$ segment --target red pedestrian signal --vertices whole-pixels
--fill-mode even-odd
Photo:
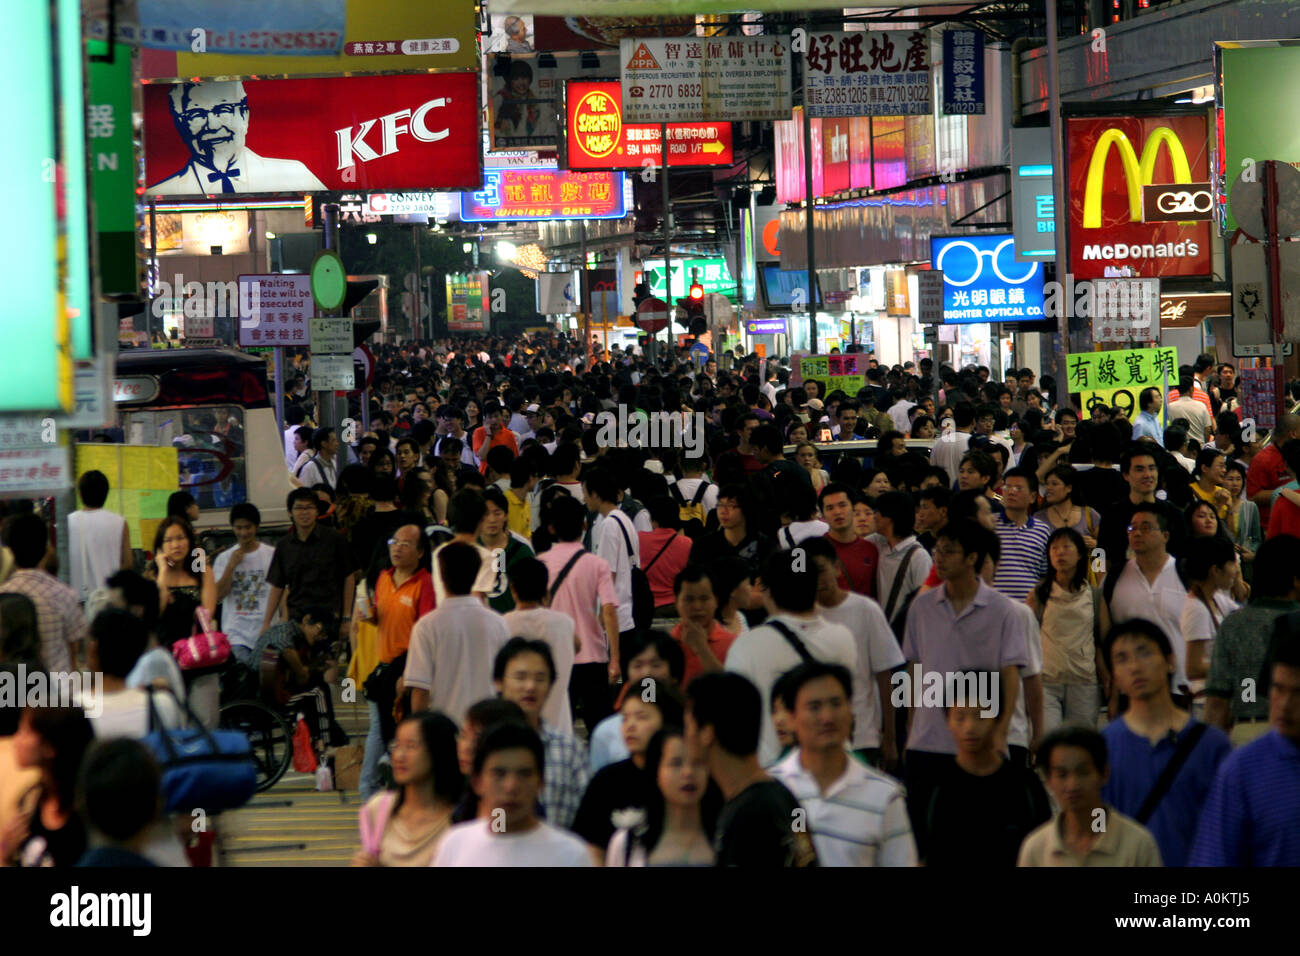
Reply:
[[[698,283],[695,283],[690,286],[689,293],[689,297],[693,300],[703,300],[704,292],[702,285]]]

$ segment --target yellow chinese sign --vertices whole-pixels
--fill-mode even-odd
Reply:
[[[801,358],[801,372],[803,380],[814,379],[825,384],[827,394],[838,389],[842,390],[852,398],[866,385],[865,375],[858,372],[858,354],[848,354],[846,355],[828,355],[806,356]]]
[[[1167,375],[1169,387],[1176,387],[1178,372],[1176,348],[1164,347],[1067,354],[1067,372],[1070,392],[1078,392],[1085,415],[1098,403],[1119,409],[1131,421],[1140,410],[1138,400],[1141,391],[1148,387],[1164,387]]]

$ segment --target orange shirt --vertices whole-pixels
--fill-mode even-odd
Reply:
[[[708,646],[716,658],[725,665],[729,649],[736,639],[736,635],[722,627],[719,622],[713,619],[711,629],[707,637]],[[682,636],[683,625],[679,623],[671,632],[671,636],[681,644],[685,659],[685,667],[682,684],[683,691],[688,686],[691,680],[702,673],[702,664],[697,654],[683,643]]]
[[[393,582],[394,569],[390,568],[382,572],[376,584],[375,603],[379,637],[379,661],[390,662],[407,650],[415,621],[435,608],[435,593],[432,579],[428,571],[420,569],[395,590]]]
[[[488,433],[486,427],[481,426],[474,431],[471,441],[473,452],[479,459],[481,463],[481,470],[485,475],[487,465],[486,461],[489,450],[493,447],[500,445],[508,446],[517,456],[518,452],[518,445],[514,433],[507,427],[503,425],[489,443],[487,439]]]

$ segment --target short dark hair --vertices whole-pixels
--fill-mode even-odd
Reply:
[[[1148,411],[1154,404],[1154,400],[1161,395],[1161,389],[1156,387],[1147,387],[1140,392],[1139,399],[1139,411]]]
[[[584,532],[587,512],[585,507],[569,494],[560,494],[550,504],[547,520],[560,542],[570,542],[579,540]]]
[[[1263,543],[1256,554],[1252,592],[1253,598],[1285,598],[1294,590],[1296,578],[1300,576],[1300,538],[1284,534],[1271,537]]]
[[[464,726],[473,726],[481,730],[485,730],[499,723],[511,721],[526,722],[526,716],[517,703],[497,697],[492,697],[481,700],[470,706],[466,712]]]
[[[818,500],[819,504],[824,507],[824,503],[829,496],[837,494],[846,494],[851,505],[859,498],[855,491],[850,485],[840,482],[830,482],[824,486],[820,493]]]
[[[232,506],[229,516],[229,522],[233,526],[235,522],[242,520],[246,520],[259,527],[261,523],[261,517],[260,512],[255,505],[250,502],[241,502]]]
[[[1121,473],[1126,476],[1130,471],[1133,460],[1140,457],[1148,457],[1158,463],[1155,453],[1146,445],[1140,442],[1135,442],[1128,445],[1123,451],[1119,459]]]
[[[558,677],[553,655],[549,646],[545,641],[516,636],[509,639],[496,655],[493,666],[493,680],[498,681],[503,680],[510,662],[515,658],[526,653],[534,653],[543,658],[550,675],[550,680],[553,685]]]
[[[92,828],[115,842],[125,843],[149,827],[156,819],[160,810],[161,773],[157,761],[147,747],[137,740],[125,738],[96,741],[86,753],[78,773],[76,802],[79,814]]]
[[[13,553],[16,565],[19,569],[31,569],[36,567],[45,556],[49,543],[49,533],[44,520],[37,514],[25,514],[11,518],[4,527],[3,541]]]
[[[545,777],[545,760],[544,747],[539,734],[526,723],[515,721],[505,721],[486,728],[478,740],[472,766],[473,775],[478,777],[491,754],[507,750],[520,749],[527,750],[534,756],[539,776]]]
[[[1043,738],[1036,753],[1036,764],[1050,773],[1050,762],[1053,751],[1060,747],[1076,747],[1085,751],[1089,754],[1098,772],[1104,772],[1108,766],[1108,749],[1103,735],[1093,728],[1084,726],[1067,724],[1056,728]]]
[[[373,478],[370,496],[372,501],[386,503],[395,501],[398,496],[397,480],[389,473],[376,473]]]
[[[453,541],[443,546],[438,553],[439,568],[444,586],[450,596],[466,596],[472,593],[473,587],[481,569],[482,559],[476,547],[466,543]]]
[[[549,570],[543,562],[532,556],[525,556],[516,560],[508,569],[509,582],[520,600],[530,602],[541,602],[546,594],[549,577]]]
[[[792,552],[777,551],[771,553],[763,564],[762,573],[763,584],[770,594],[775,605],[782,610],[799,613],[812,610],[816,603],[818,576],[816,570],[803,565],[802,570],[796,570]]]
[[[149,635],[144,623],[128,610],[109,607],[99,612],[91,623],[91,634],[96,643],[100,671],[111,677],[125,679],[147,648]]]
[[[976,558],[974,569],[977,575],[994,548],[999,546],[996,534],[971,519],[952,520],[937,532],[936,539],[944,539],[961,546],[964,555],[974,554]]]
[[[689,711],[698,728],[713,727],[719,746],[730,755],[742,757],[756,753],[765,716],[762,712],[762,699],[758,688],[744,676],[734,672],[705,673],[693,679],[688,687]]]
[[[619,485],[611,470],[602,467],[595,467],[583,476],[582,482],[589,494],[594,494],[604,501],[617,504],[619,495]]]
[[[697,583],[703,581],[709,581],[712,590],[713,582],[707,570],[703,565],[694,563],[687,563],[675,577],[673,583],[673,590],[674,596],[679,595],[684,584],[689,583]]]
[[[825,677],[831,677],[837,680],[844,690],[846,698],[851,704],[853,697],[852,678],[848,669],[839,664],[811,660],[799,665],[781,677],[781,698],[787,709],[794,712],[799,692],[808,682]]]
[[[649,513],[652,522],[660,527],[675,530],[679,529],[681,525],[680,508],[672,499],[666,496],[660,496],[649,499],[646,503],[646,509]]]
[[[100,470],[91,470],[84,473],[78,481],[78,492],[81,498],[83,505],[89,508],[99,508],[103,507],[110,490],[110,485],[106,476]]]
[[[461,488],[451,497],[447,510],[448,522],[454,532],[462,534],[475,533],[481,523],[486,512],[486,502],[482,492],[472,488]]]
[[[950,487],[945,486],[931,487],[927,488],[920,491],[917,496],[918,503],[925,500],[932,501],[937,508],[947,509],[953,497]]]
[[[1146,638],[1155,643],[1165,658],[1173,656],[1174,652],[1169,638],[1159,626],[1148,620],[1141,618],[1134,618],[1115,623],[1107,633],[1103,642],[1103,656],[1107,666],[1113,668],[1112,654],[1115,643],[1122,637]]]
[[[189,507],[197,504],[196,498],[188,492],[178,491],[171,494],[167,500],[166,511],[168,516],[178,516],[188,519],[187,512]]]
[[[991,481],[997,473],[997,466],[994,462],[990,453],[976,449],[965,453],[960,460],[960,464],[969,464],[983,477]]]
[[[1235,562],[1236,556],[1235,548],[1232,542],[1224,536],[1218,534],[1208,537],[1194,537],[1185,542],[1182,553],[1182,565],[1185,577],[1189,581],[1204,581],[1209,575],[1212,568],[1224,566]]]
[[[1143,502],[1134,507],[1130,517],[1130,522],[1138,513],[1143,513],[1151,515],[1156,520],[1157,526],[1161,532],[1169,532],[1169,522],[1167,514],[1158,504],[1146,502]]]
[[[665,631],[653,629],[634,633],[627,642],[626,660],[630,661],[653,646],[658,656],[668,664],[670,675],[679,685],[682,681],[685,673],[685,658],[681,643],[674,639]]]
[[[286,499],[286,510],[292,512],[295,502],[304,501],[311,503],[315,507],[318,503],[318,499],[316,494],[312,489],[304,487],[296,487],[289,492]]]
[[[1024,479],[1030,492],[1036,494],[1039,487],[1039,483],[1037,475],[1033,468],[1026,466],[1018,466],[1007,471],[1003,477],[1004,486],[1007,480],[1018,477]]]
[[[910,495],[902,491],[889,491],[877,498],[874,505],[876,513],[892,521],[895,537],[905,538],[913,534],[915,523],[915,505]]]

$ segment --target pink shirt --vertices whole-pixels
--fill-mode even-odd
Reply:
[[[582,647],[574,659],[574,664],[604,663],[609,661],[608,642],[598,612],[598,605],[618,605],[611,568],[603,558],[589,553],[578,559],[565,578],[550,605],[551,609],[572,618]],[[575,553],[581,550],[581,542],[558,542],[538,556],[548,569],[550,583],[554,581]]]

